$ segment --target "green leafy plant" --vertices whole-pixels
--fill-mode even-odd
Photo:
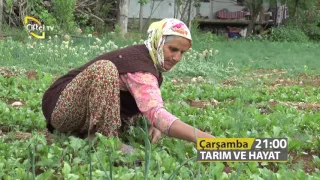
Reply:
[[[272,30],[272,34],[267,38],[272,41],[276,41],[283,42],[283,41],[290,42],[307,42],[309,41],[309,37],[306,35],[304,33],[301,29],[294,27],[280,27],[276,28],[273,28]]]
[[[66,1],[62,0],[54,0],[53,3],[53,13],[57,19],[59,26],[60,27],[64,30],[68,32],[71,32],[75,30],[76,25],[74,21],[74,13],[76,2],[75,0],[70,0]]]
[[[95,141],[84,140],[64,134],[54,133],[49,136],[45,133],[46,126],[41,107],[41,101],[43,94],[53,81],[73,67],[77,67],[99,54],[133,43],[125,40],[113,41],[91,37],[83,41],[64,41],[55,36],[51,39],[40,41],[29,39],[25,44],[11,40],[0,41],[0,167],[0,179],[89,179],[146,179],[152,177],[156,179],[294,179],[317,179],[320,175],[316,167],[319,163],[319,117],[318,109],[313,109],[303,105],[308,103],[319,104],[320,90],[317,85],[317,73],[310,67],[316,67],[319,45],[311,42],[305,43],[257,41],[238,41],[216,42],[212,52],[219,49],[216,56],[194,44],[194,48],[184,54],[185,57],[170,74],[165,75],[161,91],[166,109],[185,122],[218,137],[252,137],[256,138],[285,137],[289,138],[289,157],[287,163],[200,163],[195,160],[197,153],[194,144],[164,136],[157,144],[150,144],[147,121],[141,117],[137,122],[137,126],[130,128],[123,138],[107,138],[98,133]],[[118,148],[123,139],[138,150],[131,155],[124,155]],[[142,159],[142,167],[135,164],[135,159]],[[302,169],[306,165],[313,170],[308,173]],[[14,107],[12,103],[18,100],[23,105]],[[312,159],[304,162],[298,160],[305,157]],[[209,54],[205,60],[204,52]],[[231,58],[234,64],[228,64]],[[117,162],[122,165],[114,166]]]

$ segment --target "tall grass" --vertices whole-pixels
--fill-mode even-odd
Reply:
[[[144,118],[143,117],[144,123],[144,131],[141,127],[141,131],[145,134],[144,135],[143,139],[144,137],[145,147],[145,162],[144,179],[147,180],[148,178],[150,165],[151,157],[151,144],[149,139],[148,130],[147,120]]]
[[[174,67],[172,71],[164,74],[165,76],[172,77],[201,76],[223,77],[230,75],[235,75],[237,69],[244,70],[265,69],[282,68],[294,72],[304,73],[306,69],[319,72],[320,62],[318,59],[320,56],[320,44],[312,43],[277,42],[232,40],[228,41],[221,41],[207,34],[203,34],[194,38],[192,49],[184,55],[184,58]],[[61,75],[74,68],[78,67],[99,55],[131,44],[139,43],[143,43],[143,39],[129,40],[125,41],[121,40],[116,40],[112,41],[107,38],[100,39],[93,37],[88,37],[82,40],[73,39],[70,41],[63,41],[58,38],[52,37],[52,39],[42,41],[31,39],[30,38],[26,44],[10,40],[4,41],[0,41],[0,66],[16,67],[31,70],[38,69],[45,72]],[[208,39],[206,42],[200,39]]]

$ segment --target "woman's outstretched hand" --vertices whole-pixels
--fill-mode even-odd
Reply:
[[[209,134],[191,126],[185,123],[180,120],[176,120],[171,126],[169,130],[169,136],[176,138],[177,138],[191,142],[197,143],[197,138],[216,138],[210,134]]]
[[[156,128],[152,126],[149,128],[149,136],[151,136],[151,143],[155,143],[159,141],[161,138],[162,132]]]

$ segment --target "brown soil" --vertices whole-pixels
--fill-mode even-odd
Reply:
[[[259,70],[253,73],[253,77],[255,78],[268,77],[266,78],[274,77],[275,79],[270,83],[265,83],[265,84],[273,87],[284,86],[289,86],[296,85],[307,86],[319,87],[320,85],[320,75],[316,75],[300,74],[297,77],[293,78],[287,78],[283,76],[288,72],[280,69],[274,69],[272,70],[267,71],[263,70]]]
[[[27,71],[26,74],[29,80],[30,79],[34,79],[39,80],[39,79],[38,75],[36,71]]]
[[[270,84],[266,84],[273,87],[284,86],[290,86],[294,85],[307,86],[320,87],[320,76],[301,76],[301,74],[298,78],[294,79],[278,77],[275,81]]]
[[[274,111],[272,110],[267,106],[258,106],[257,108],[259,109],[261,114],[270,114]]]
[[[302,163],[304,171],[308,173],[316,172],[314,171],[318,168],[319,168],[313,161],[313,155],[316,155],[316,153],[310,152],[306,153],[308,154],[303,154],[299,156],[298,157],[297,153],[294,152],[289,155],[293,158],[292,164],[288,164],[291,166],[294,164],[298,164],[300,162]]]
[[[255,71],[254,72],[254,73],[259,74],[280,74],[278,73],[282,74],[287,73],[286,70],[282,69],[259,69]]]
[[[7,102],[6,103],[11,105],[13,103],[18,101],[22,103],[22,104],[26,104],[25,103],[19,100],[14,99],[10,98],[0,98],[0,100],[5,101],[3,102]]]
[[[22,74],[22,70],[21,72],[16,70],[5,67],[0,67],[0,75],[5,76],[3,77],[10,78],[12,76],[16,76]]]
[[[251,72],[246,75],[242,77],[238,77],[234,76],[224,81],[223,82],[222,84],[227,86],[234,85],[238,82],[240,81],[244,81],[262,79],[263,81],[267,80],[272,82],[266,82],[264,83],[265,85],[273,88],[281,86],[290,86],[294,85],[307,86],[320,87],[320,75],[316,75],[300,74],[296,77],[295,78],[291,78],[285,77],[287,73],[285,70],[281,69],[274,69],[268,70],[260,69],[253,72]]]
[[[13,132],[12,137],[10,135],[10,130],[6,128],[0,128],[0,138],[4,138],[2,137],[7,136],[10,138],[8,140],[9,142],[13,140],[23,140],[31,138],[32,134],[28,132],[22,132],[16,131],[18,132]],[[38,131],[38,133],[45,135],[47,142],[48,145],[52,144],[53,138],[51,133],[50,133],[46,130],[42,131]]]
[[[0,97],[0,100],[3,101],[9,105],[13,106],[14,107],[18,107],[26,105],[27,103],[23,101],[10,98],[6,98]],[[15,102],[19,102],[23,105],[11,105]]]
[[[210,105],[215,106],[213,107],[217,107],[218,103],[219,104],[221,103],[219,102],[218,101],[214,99],[209,99],[211,100],[188,100],[189,105],[192,107],[201,108],[205,108],[205,106]]]
[[[299,110],[311,110],[320,111],[320,105],[319,103],[315,103],[297,102],[287,102],[270,99],[268,103],[271,107],[274,106],[278,105],[276,104],[281,104],[286,106],[295,108]],[[216,107],[221,103],[214,99],[210,99],[212,100],[187,100],[188,104],[192,107],[200,108],[204,108],[209,105]],[[263,105],[259,105],[256,107],[260,110],[261,114],[269,114],[273,112],[268,106]]]
[[[238,82],[253,81],[260,79],[263,81],[265,86],[268,87],[270,92],[274,90],[278,87],[285,86],[294,86],[292,85],[307,86],[320,87],[320,75],[316,75],[300,74],[294,78],[289,78],[283,77],[288,73],[282,69],[273,69],[267,70],[263,69],[259,69],[246,75],[247,76],[239,77],[234,76],[222,82],[222,87],[231,87],[237,84]],[[269,105],[274,106],[278,104],[281,104],[289,107],[293,107],[300,110],[311,110],[320,111],[320,103],[293,102],[285,102],[273,100],[269,100]],[[193,107],[203,108],[207,105],[212,105],[216,107],[219,103],[212,102],[209,100],[198,100],[200,101],[193,100],[189,100],[188,103]],[[258,106],[262,114],[269,114],[273,111],[267,106]],[[182,82],[189,82],[185,80]],[[190,82],[191,77],[189,81]]]
[[[225,167],[223,171],[224,172],[228,174],[228,173],[232,173],[232,171],[233,171],[231,167],[228,167],[230,166],[226,163],[224,163]]]
[[[223,81],[222,84],[227,86],[231,86],[235,85],[238,81],[239,80],[235,77],[232,77],[228,79]]]
[[[298,102],[287,102],[275,100],[271,99],[269,102],[269,105],[274,106],[278,104],[281,104],[286,106],[295,108],[299,110],[311,110],[320,111],[320,104],[318,103],[314,103]]]
[[[13,76],[27,75],[25,76],[29,79],[34,79],[39,80],[39,78],[37,72],[33,70],[29,71],[27,71],[23,69],[12,69],[5,67],[0,67],[0,75],[5,76],[3,77],[9,78]]]
[[[186,84],[191,83],[200,83],[205,81],[205,79],[203,77],[199,76],[198,77],[188,78],[190,77],[184,78],[175,78],[171,79],[171,82],[176,85]]]
[[[31,134],[27,132],[15,132],[12,134],[14,139],[18,140],[25,139],[29,139],[31,136]],[[0,130],[0,138],[3,138],[5,136],[10,136],[10,131],[7,130],[9,129],[3,128],[1,129]]]

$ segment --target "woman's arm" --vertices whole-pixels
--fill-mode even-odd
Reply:
[[[215,138],[215,137],[211,135],[189,125],[185,123],[180,120],[177,120],[173,122],[169,130],[169,131],[168,135],[172,137],[177,138],[191,142],[197,143],[197,138]]]
[[[164,109],[160,91],[157,80],[155,76],[149,73],[135,72],[137,73],[128,73],[125,75],[119,76],[122,80],[127,88],[131,93],[135,99],[137,103],[138,108],[142,113],[149,121],[151,126],[153,126],[157,129],[169,136],[177,138],[196,143],[197,140],[196,137],[204,137],[213,138],[213,136],[194,128],[191,126],[181,121],[176,117]],[[197,135],[195,137],[195,130]]]
[[[135,100],[140,111],[143,115],[149,122],[149,124],[167,135],[168,134],[168,130],[171,125],[174,121],[178,119],[178,118],[167,111],[164,107],[160,89],[159,88],[157,78],[153,74],[149,73],[139,72],[129,73],[120,76],[124,86],[131,93]]]

